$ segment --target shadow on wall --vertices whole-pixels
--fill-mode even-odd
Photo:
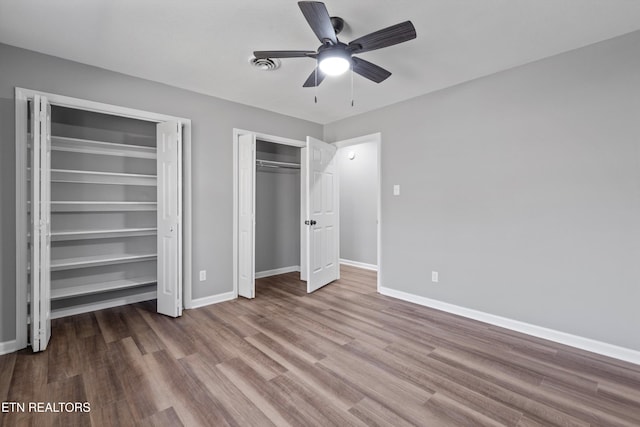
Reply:
[[[15,340],[15,208],[15,118],[15,108],[14,99],[0,98],[0,224],[0,342]]]

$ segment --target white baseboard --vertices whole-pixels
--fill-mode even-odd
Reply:
[[[344,259],[340,258],[342,259],[339,260],[340,264],[356,267],[369,270],[377,271],[378,269],[377,265]]]
[[[0,342],[0,355],[2,355],[14,352],[18,350],[17,345],[17,340],[11,340],[13,341]]]
[[[595,353],[640,365],[640,351],[634,350],[575,335],[515,320],[471,309],[388,288],[380,287],[379,292],[384,295],[454,314],[526,334]]]
[[[235,293],[232,291],[221,294],[201,298],[193,299],[191,303],[190,307],[186,307],[184,308],[193,309],[198,308],[210,305],[235,299],[236,297]]]
[[[256,279],[268,277],[291,272],[299,272],[300,270],[300,266],[288,266],[290,267],[285,267],[276,269],[263,271],[255,273],[255,277]]]

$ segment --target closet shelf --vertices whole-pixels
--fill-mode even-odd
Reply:
[[[51,212],[110,212],[133,211],[157,211],[157,202],[141,201],[51,201]]]
[[[156,147],[106,142],[58,136],[52,136],[51,141],[51,149],[55,151],[70,152],[111,156],[135,158],[153,159],[157,159]]]
[[[67,307],[51,307],[51,320],[55,319],[99,310],[118,306],[156,299],[157,297],[157,292],[155,289],[151,291],[144,291],[143,287],[140,293],[123,297],[119,296],[112,298],[103,299],[97,302],[81,303],[77,303]],[[57,300],[58,304],[65,300]],[[111,295],[107,293],[106,295]]]
[[[51,182],[66,183],[98,184],[113,185],[148,186],[157,186],[157,179],[156,175],[121,173],[105,172],[61,169],[51,169]]]
[[[51,234],[51,241],[67,241],[74,240],[99,239],[125,237],[131,237],[156,235],[158,229],[154,227],[152,228],[132,228],[114,229],[92,230],[76,230],[54,231]]]
[[[92,256],[61,259],[52,259],[50,263],[51,271],[57,271],[91,267],[134,262],[153,260],[157,259],[157,253],[151,254],[117,254]]]
[[[138,287],[158,282],[156,276],[145,276],[142,277],[112,281],[94,283],[83,285],[66,287],[57,289],[52,287],[51,292],[51,299],[55,300],[81,296],[112,291],[130,288]]]

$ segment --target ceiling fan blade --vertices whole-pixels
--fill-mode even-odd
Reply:
[[[353,65],[353,71],[358,74],[376,83],[380,83],[389,77],[392,73],[372,63],[362,59],[356,57],[352,57]]]
[[[304,81],[303,87],[312,87],[319,86],[326,76],[319,68],[316,68],[309,76],[305,82]],[[317,78],[316,75],[316,71],[317,73]]]
[[[315,51],[306,51],[284,50],[277,50],[272,51],[254,51],[253,53],[256,59],[279,58],[285,58],[308,57],[315,57],[316,53]]]
[[[297,3],[310,26],[320,41],[324,44],[326,40],[330,40],[333,45],[337,44],[337,38],[326,7],[323,2],[309,1],[301,1]]]
[[[390,46],[411,40],[416,38],[417,35],[415,29],[411,21],[406,21],[401,23],[382,29],[359,38],[350,42],[348,46],[353,53],[361,53]]]

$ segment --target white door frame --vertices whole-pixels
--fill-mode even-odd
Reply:
[[[382,286],[382,254],[381,231],[382,223],[381,204],[382,160],[381,154],[382,142],[382,137],[380,132],[340,141],[334,143],[337,147],[339,149],[350,146],[372,142],[376,143],[377,149],[377,233],[377,290],[379,293]]]
[[[255,132],[253,131],[234,128],[233,131],[233,297],[238,298],[238,287],[239,277],[238,272],[239,262],[238,255],[239,215],[239,210],[238,206],[239,200],[239,182],[238,178],[239,144],[238,138],[241,135],[253,134],[257,140],[296,147],[301,148],[306,147],[306,142],[298,140]],[[255,256],[255,243],[254,245],[254,258]]]
[[[191,308],[192,302],[192,188],[191,165],[191,120],[183,118],[81,99],[34,90],[16,87],[15,92],[16,202],[16,333],[15,350],[27,347],[27,260],[26,255],[27,235],[20,231],[27,230],[27,102],[36,94],[45,95],[51,105],[79,109],[158,123],[173,120],[177,120],[183,123],[183,251],[183,303],[186,308]]]

